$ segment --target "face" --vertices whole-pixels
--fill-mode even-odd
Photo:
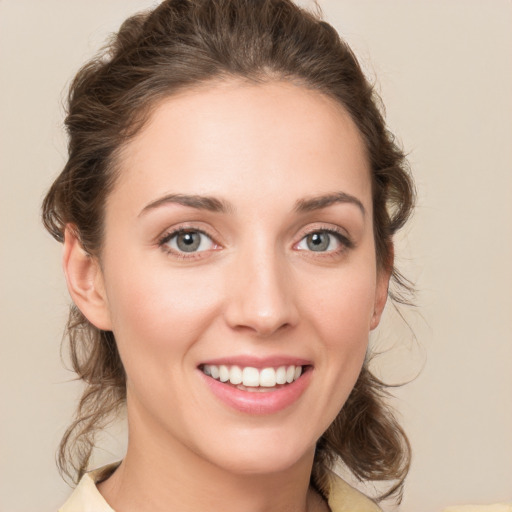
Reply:
[[[102,312],[86,315],[100,328],[113,330],[126,371],[131,444],[157,438],[159,445],[239,473],[262,473],[287,469],[313,453],[315,444],[344,404],[356,380],[365,356],[369,331],[377,325],[387,295],[387,276],[377,272],[373,234],[370,172],[361,137],[347,113],[331,98],[285,82],[254,85],[234,83],[214,85],[165,100],[157,107],[147,125],[124,149],[119,160],[119,179],[106,204],[105,235],[99,276],[95,285],[104,300]]]

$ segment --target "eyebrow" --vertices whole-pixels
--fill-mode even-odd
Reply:
[[[356,197],[344,192],[337,192],[337,193],[315,196],[310,198],[298,200],[295,205],[295,211],[301,213],[309,212],[325,208],[338,203],[344,203],[353,204],[357,206],[365,217],[366,211],[361,201]]]
[[[146,205],[139,214],[139,216],[149,211],[166,204],[177,204],[203,210],[205,210],[217,213],[225,213],[233,209],[229,203],[223,200],[214,197],[198,195],[172,194],[168,194]]]
[[[166,204],[177,204],[216,213],[225,213],[234,211],[233,206],[227,201],[210,196],[178,194],[168,194],[146,205],[141,211],[139,216],[159,207]],[[330,206],[334,204],[345,203],[356,205],[365,217],[366,211],[361,201],[356,197],[344,192],[337,192],[298,200],[295,204],[295,211],[299,213],[304,213],[322,209]]]

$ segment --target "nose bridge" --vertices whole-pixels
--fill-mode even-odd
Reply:
[[[230,301],[227,308],[227,320],[231,327],[240,329],[246,328],[262,336],[268,336],[286,326],[291,326],[295,324],[298,317],[292,291],[292,284],[287,266],[286,256],[276,249],[275,244],[261,240],[250,245],[238,254],[234,270],[231,275],[230,284]]]

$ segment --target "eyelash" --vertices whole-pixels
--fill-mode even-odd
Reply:
[[[194,227],[181,227],[166,233],[158,240],[158,245],[164,252],[180,259],[188,260],[200,258],[202,254],[207,251],[192,252],[188,253],[175,250],[167,245],[172,239],[186,233],[198,233],[210,239],[215,246],[220,246],[215,241],[213,237],[204,230]]]
[[[341,246],[335,250],[325,251],[320,251],[304,250],[304,252],[315,257],[326,258],[330,258],[337,257],[348,250],[353,249],[355,246],[354,242],[343,232],[331,226],[318,226],[303,234],[298,242],[293,246],[296,247],[309,236],[316,234],[327,234],[333,236]]]
[[[299,241],[292,246],[295,248],[304,240],[309,236],[316,234],[327,234],[333,236],[340,243],[341,247],[334,250],[326,251],[317,251],[298,249],[300,252],[310,253],[316,257],[326,258],[338,256],[346,251],[355,247],[354,242],[340,230],[330,227],[315,227],[302,235]],[[194,227],[180,227],[164,234],[158,241],[158,246],[168,254],[183,260],[187,260],[201,258],[203,253],[208,252],[208,250],[186,253],[170,248],[167,244],[174,238],[187,233],[198,233],[210,239],[212,244],[218,247],[222,247],[215,242],[214,238],[204,230]]]

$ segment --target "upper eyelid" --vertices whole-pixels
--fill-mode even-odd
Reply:
[[[192,228],[182,227],[183,228],[171,229],[166,231],[161,235],[160,240],[168,240],[182,233],[191,232],[195,232],[200,233],[208,237],[213,239],[213,238],[210,234],[205,231],[201,229],[196,228]]]
[[[221,245],[217,239],[218,237],[209,230],[188,223],[183,224],[168,228],[162,231],[160,235],[158,235],[156,240],[160,246],[161,245],[180,233],[187,232],[187,231],[200,233],[208,237],[217,244]]]
[[[333,224],[327,223],[319,223],[313,226],[307,226],[300,230],[298,236],[299,240],[313,233],[320,232],[328,232],[339,236],[347,240],[353,242],[352,237],[349,232],[345,229],[339,226]]]

